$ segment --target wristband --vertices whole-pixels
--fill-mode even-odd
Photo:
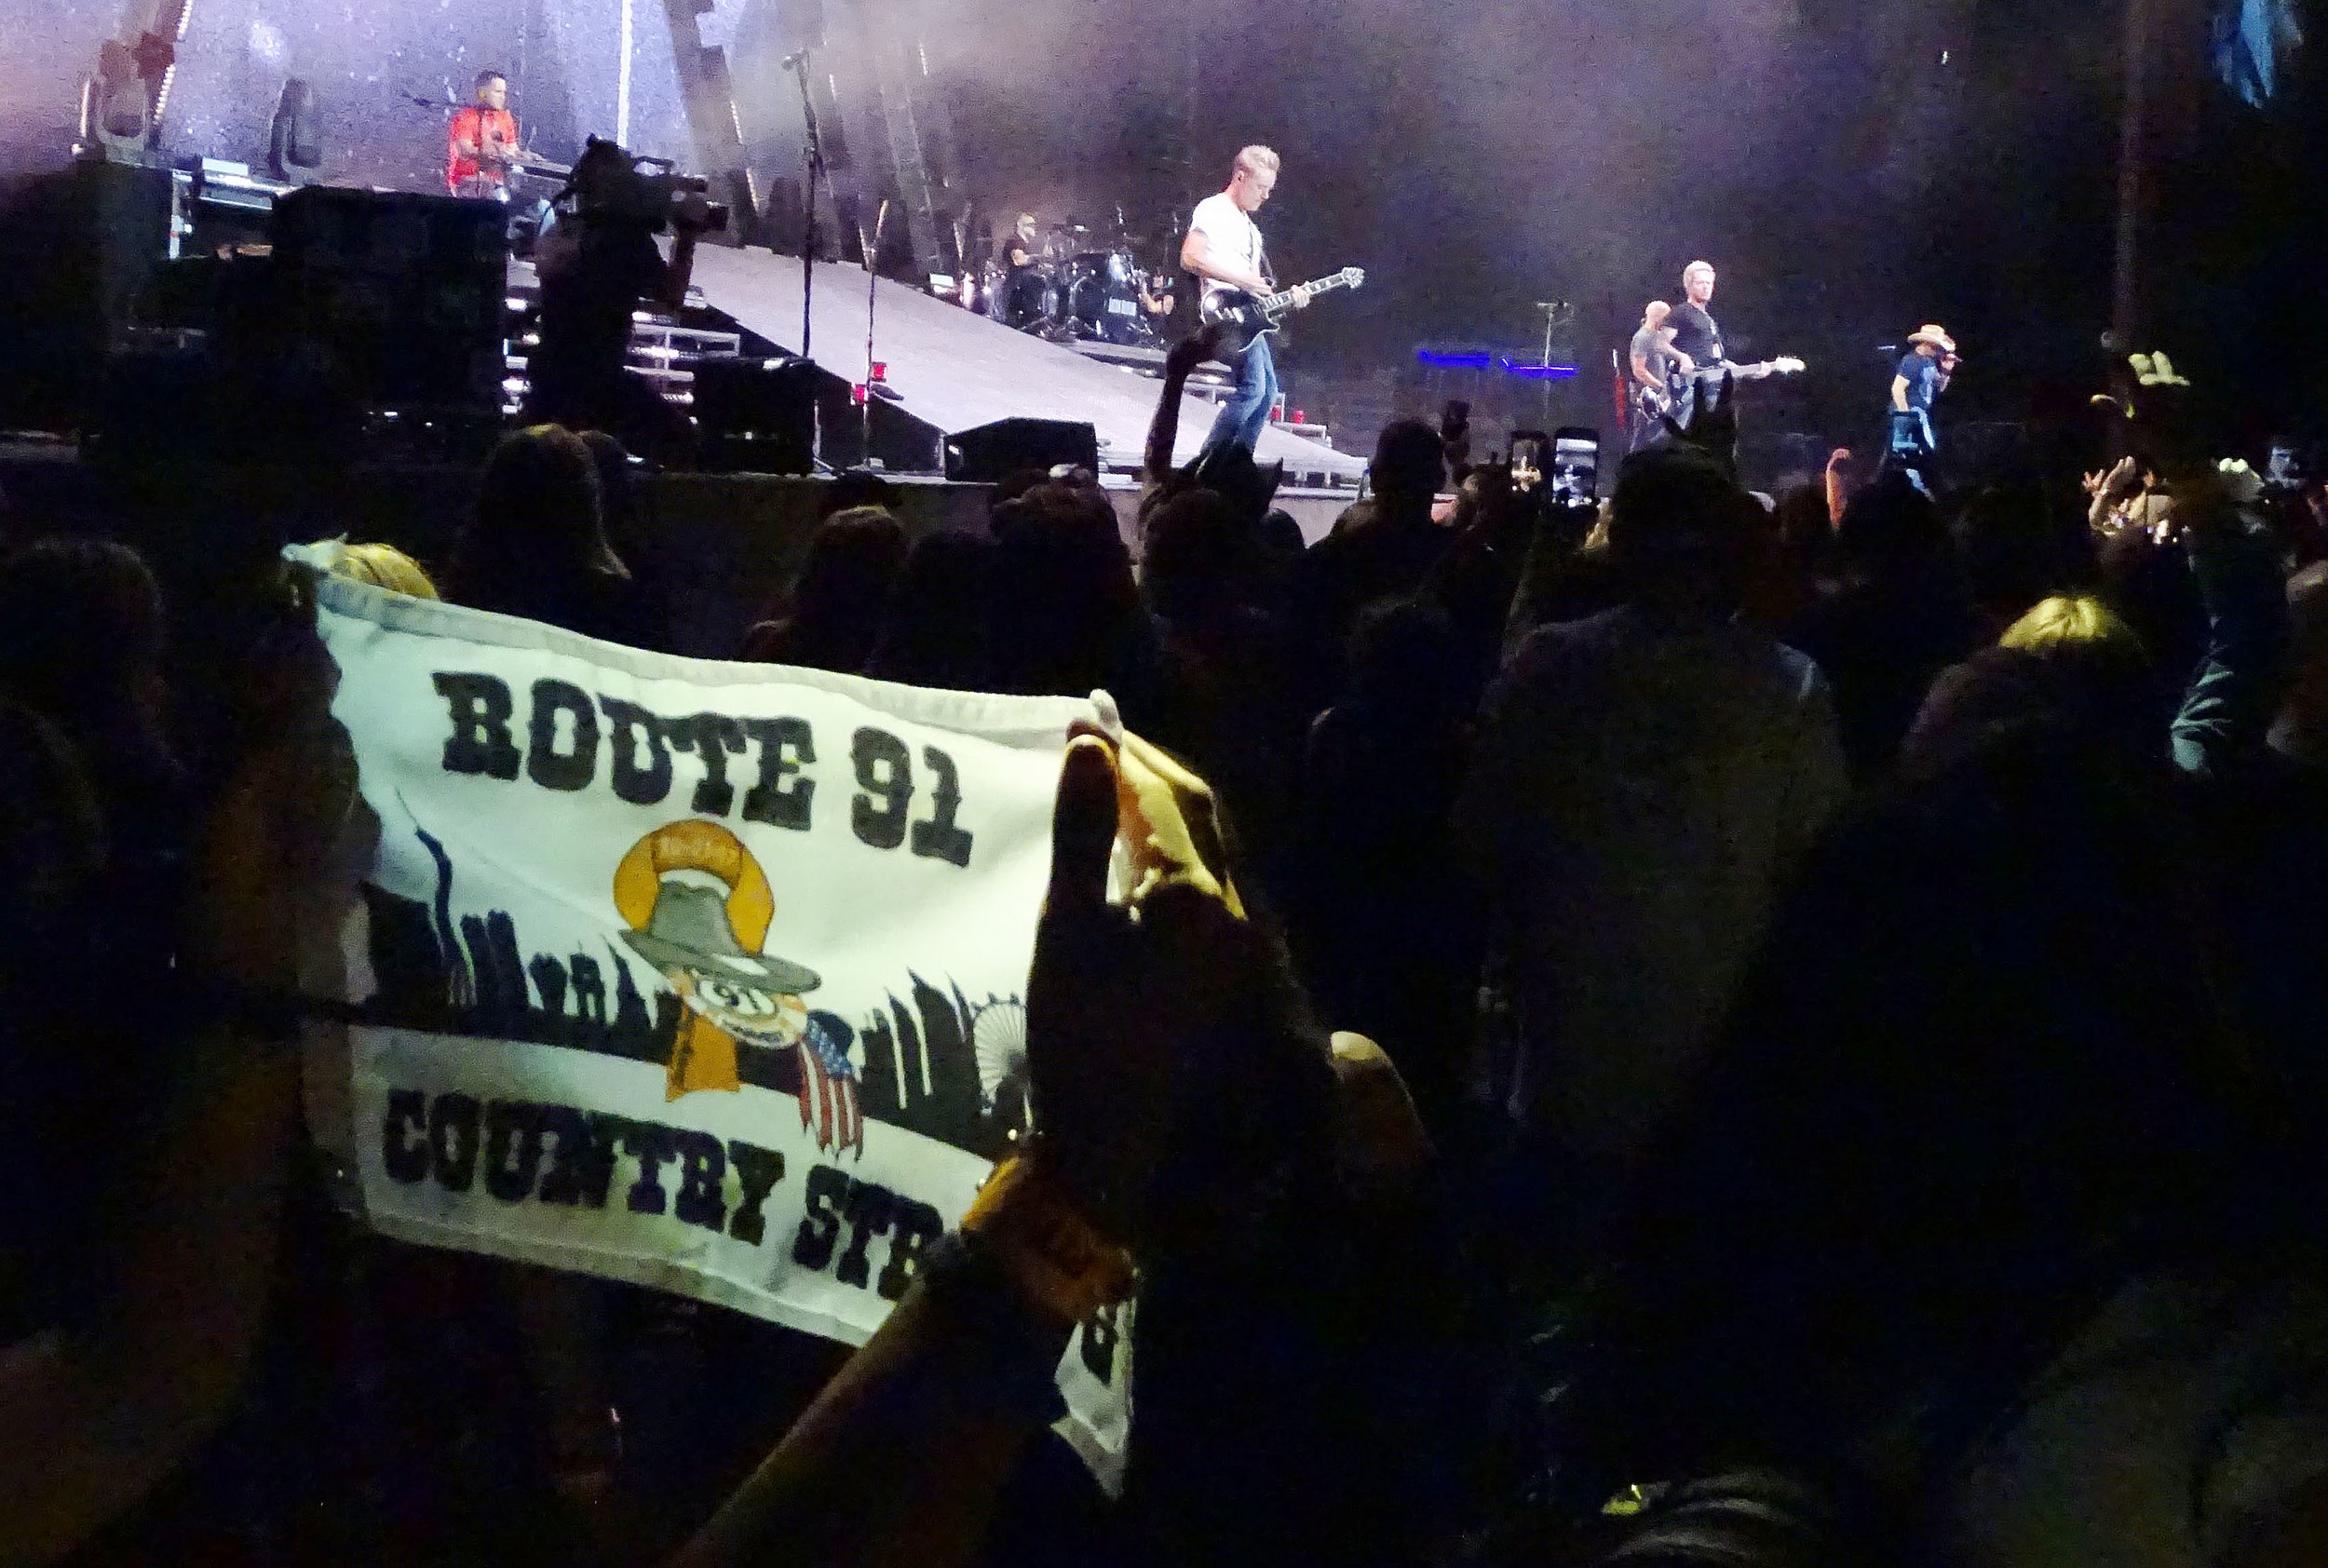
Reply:
[[[1133,1291],[1133,1270],[1129,1255],[1092,1228],[1060,1187],[1025,1158],[1015,1156],[997,1167],[961,1222],[962,1234],[990,1252],[1026,1302],[1068,1325],[1084,1321],[1101,1307],[1127,1300]]]
[[[1028,1309],[1008,1268],[990,1250],[957,1233],[947,1235],[927,1250],[914,1274],[917,1286],[946,1305],[971,1336],[987,1348],[992,1375],[988,1385],[1006,1411],[1033,1426],[1049,1426],[1069,1413],[1057,1382],[1067,1333],[1059,1324],[1038,1319]]]

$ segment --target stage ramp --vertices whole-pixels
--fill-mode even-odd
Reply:
[[[873,352],[900,399],[885,412],[891,426],[899,413],[927,430],[933,456],[940,438],[1012,416],[1089,422],[1095,427],[1103,467],[1122,474],[1138,469],[1159,384],[1125,368],[1103,364],[906,286],[881,280],[873,283]],[[705,246],[697,251],[693,277],[706,304],[759,336],[794,353],[802,348],[802,267],[799,260],[759,249]],[[857,266],[823,264],[816,269],[812,356],[823,370],[849,384],[867,378],[868,277]],[[1264,433],[1256,456],[1266,465],[1284,459],[1287,487],[1318,490],[1354,487],[1364,471],[1364,460],[1274,429]],[[1175,462],[1195,458],[1212,418],[1211,406],[1192,396],[1184,404]]]

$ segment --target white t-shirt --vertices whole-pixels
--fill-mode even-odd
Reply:
[[[1258,273],[1262,270],[1263,242],[1259,229],[1252,220],[1225,191],[1207,197],[1195,208],[1189,224],[1190,232],[1205,235],[1207,257],[1217,264]],[[1209,277],[1204,280],[1203,303],[1210,306],[1223,293],[1233,291],[1229,286]]]

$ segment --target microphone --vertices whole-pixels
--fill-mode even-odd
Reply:
[[[805,63],[810,52],[809,48],[804,47],[782,59],[779,64],[779,70],[791,70]]]

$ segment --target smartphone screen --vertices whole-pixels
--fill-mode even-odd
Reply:
[[[1510,464],[1513,489],[1523,492],[1533,491],[1546,477],[1546,457],[1550,439],[1539,432],[1515,431],[1511,437]]]
[[[1561,430],[1553,440],[1550,476],[1554,499],[1567,505],[1590,506],[1597,502],[1598,433],[1576,426]]]

